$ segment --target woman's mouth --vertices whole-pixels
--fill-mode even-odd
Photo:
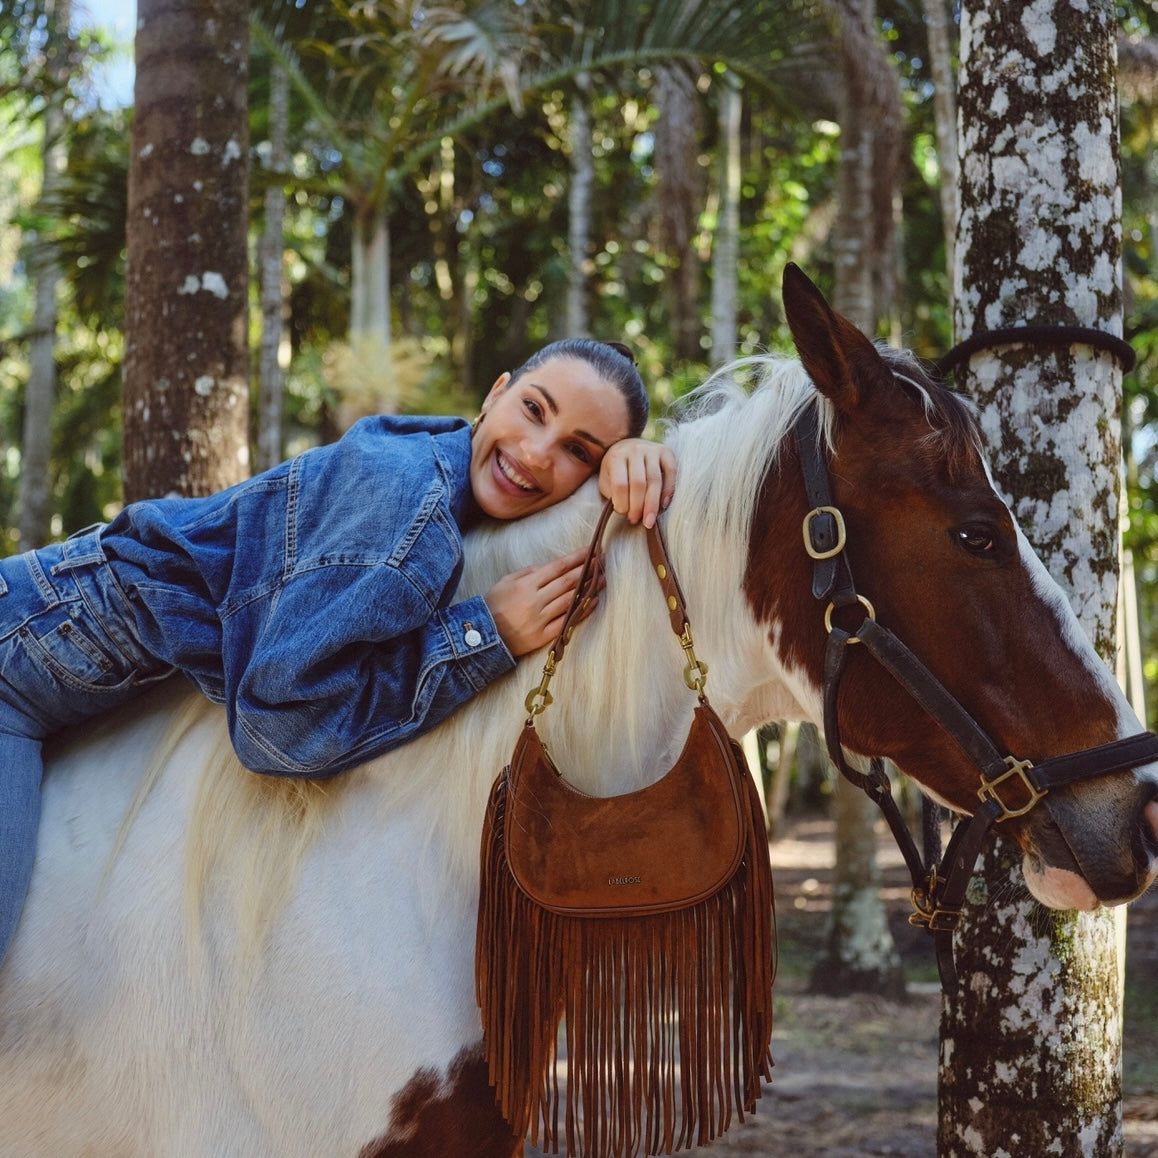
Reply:
[[[495,454],[495,461],[498,474],[519,492],[525,494],[533,494],[540,493],[541,489],[535,480],[520,469],[513,461],[509,459],[500,451],[496,449]]]

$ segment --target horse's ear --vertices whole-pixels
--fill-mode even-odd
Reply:
[[[783,271],[782,298],[787,321],[804,368],[820,392],[830,399],[839,411],[855,408],[861,402],[864,387],[874,380],[883,363],[872,342],[850,321],[834,311],[814,283],[794,263],[788,263]]]

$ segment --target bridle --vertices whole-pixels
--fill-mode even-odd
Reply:
[[[828,603],[824,621],[827,633],[823,667],[823,709],[825,740],[829,755],[842,774],[879,805],[905,860],[912,879],[913,924],[926,928],[934,937],[942,985],[951,995],[958,989],[952,953],[952,934],[960,922],[966,890],[984,840],[993,824],[1026,815],[1051,789],[1117,772],[1158,758],[1158,735],[1148,732],[1034,763],[1001,752],[977,721],[893,632],[877,623],[871,603],[857,591],[845,550],[846,531],[842,512],[834,505],[815,407],[802,411],[794,431],[810,509],[803,522],[804,547],[813,561],[812,596]],[[837,700],[850,646],[859,644],[888,671],[977,767],[980,778],[977,810],[957,823],[942,857],[940,850],[940,808],[925,798],[922,857],[896,802],[882,760],[872,757],[868,773],[850,767],[840,743]],[[834,612],[859,605],[865,617],[853,633],[833,622]]]

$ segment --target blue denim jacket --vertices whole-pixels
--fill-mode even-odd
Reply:
[[[515,664],[482,597],[451,603],[462,566],[461,526],[471,511],[469,426],[459,418],[378,417],[361,420],[337,443],[308,451],[262,475],[208,498],[152,500],[128,506],[104,531],[100,542],[134,609],[141,643],[154,656],[186,672],[209,697],[226,705],[233,745],[244,765],[256,771],[299,776],[326,776],[352,767],[429,729]]]

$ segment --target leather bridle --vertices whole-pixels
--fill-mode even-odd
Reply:
[[[957,983],[952,954],[952,934],[960,922],[966,889],[985,838],[993,824],[1025,815],[1053,788],[1106,775],[1158,759],[1158,735],[1148,732],[1034,763],[1001,752],[977,721],[893,632],[877,623],[871,602],[857,592],[845,549],[846,533],[843,517],[833,500],[815,406],[802,411],[794,431],[810,509],[803,522],[804,547],[813,561],[813,597],[829,603],[825,616],[827,635],[823,669],[824,731],[828,754],[844,776],[867,793],[882,810],[912,877],[913,923],[933,933],[942,985],[948,993],[956,993]],[[888,671],[977,767],[980,778],[977,810],[956,825],[942,858],[940,851],[940,808],[925,798],[924,852],[922,856],[896,803],[881,759],[872,758],[868,773],[851,768],[840,744],[837,698],[850,647],[858,643]],[[835,611],[857,606],[864,611],[864,620],[852,632],[832,622]]]

